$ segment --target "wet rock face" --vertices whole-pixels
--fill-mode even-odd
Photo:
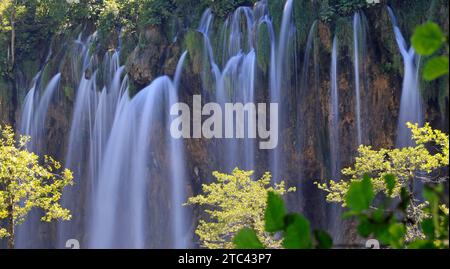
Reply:
[[[139,43],[132,53],[128,56],[126,68],[127,72],[135,83],[141,86],[145,86],[161,74],[160,72],[166,58],[167,51],[169,48],[168,42],[158,27],[148,27],[140,37]]]

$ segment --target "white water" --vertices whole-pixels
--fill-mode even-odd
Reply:
[[[337,181],[340,180],[341,161],[340,160],[340,140],[339,98],[339,89],[338,84],[339,72],[338,68],[339,46],[337,37],[334,37],[332,51],[332,55],[330,79],[331,87],[330,92],[331,94],[329,128],[329,139],[330,153],[331,173],[332,179]],[[329,207],[330,211],[328,218],[328,224],[329,230],[333,238],[334,244],[340,244],[343,237],[342,233],[341,212],[342,214],[341,205],[331,204]]]
[[[403,36],[399,27],[394,13],[392,9],[388,6],[388,12],[391,18],[397,43],[404,62],[404,68],[402,92],[401,99],[398,123],[396,145],[401,148],[402,147],[412,146],[413,142],[411,139],[411,133],[406,124],[407,122],[416,123],[423,126],[423,120],[422,103],[419,85],[419,66],[420,58],[416,53],[413,47],[408,48],[408,46]]]
[[[330,80],[331,86],[331,99],[330,106],[331,110],[329,123],[330,137],[330,148],[331,170],[331,174],[333,179],[339,179],[340,173],[340,168],[339,147],[340,143],[339,120],[339,99],[338,76],[338,41],[336,36],[333,41],[332,55],[331,68]]]
[[[60,73],[56,74],[49,82],[43,91],[41,92],[39,87],[41,72],[39,72],[35,77],[33,81],[33,85],[26,96],[22,110],[22,116],[20,120],[20,126],[19,133],[23,135],[30,136],[31,140],[27,146],[28,150],[41,155],[46,153],[45,150],[46,146],[44,143],[46,141],[46,120],[50,104],[58,88],[61,77]],[[15,244],[17,248],[35,248],[40,246],[39,241],[38,233],[44,226],[35,224],[39,222],[40,217],[38,210],[34,210],[29,213],[29,216],[24,223],[17,227],[17,232],[15,240]]]
[[[280,36],[277,44],[272,22],[268,14],[267,1],[259,1],[253,8],[245,7],[240,7],[225,21],[222,32],[224,41],[222,58],[223,68],[221,69],[215,58],[211,42],[211,29],[214,19],[210,9],[203,14],[198,31],[204,35],[204,66],[211,66],[210,70],[204,69],[203,78],[203,93],[215,92],[215,102],[222,104],[229,102],[239,102],[243,103],[254,102],[256,94],[255,90],[256,80],[256,55],[255,38],[263,26],[267,28],[270,39],[263,42],[270,42],[269,93],[271,103],[280,103],[283,95],[283,90],[290,81],[290,71],[288,58],[295,34],[292,20],[293,0],[288,0],[284,8],[282,25],[280,31]],[[216,156],[220,156],[217,165],[221,170],[229,172],[236,167],[254,171],[256,158],[255,139],[226,139],[218,143],[214,150]],[[270,169],[275,179],[280,176],[282,163],[281,145],[271,152]],[[206,82],[208,77],[214,77],[215,84],[211,86]],[[284,113],[280,113],[278,121],[283,122],[287,119]],[[225,120],[225,124],[229,124],[226,129],[233,129],[232,122]],[[249,121],[245,121],[245,127],[256,123]]]
[[[363,120],[362,94],[362,90],[366,90],[363,84],[366,82],[365,69],[366,63],[366,45],[367,41],[366,38],[365,17],[361,10],[354,14],[353,21],[353,40],[354,44],[353,48],[355,87],[355,105],[356,125],[357,133],[356,137],[358,146],[362,144],[367,142],[364,133],[365,128],[363,128]]]

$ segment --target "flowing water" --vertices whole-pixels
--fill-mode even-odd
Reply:
[[[413,47],[408,47],[405,39],[402,34],[397,22],[395,15],[392,9],[388,6],[388,11],[393,25],[396,41],[404,62],[404,69],[401,99],[398,123],[396,145],[401,148],[402,147],[412,146],[413,142],[411,139],[411,133],[405,124],[408,122],[423,125],[423,118],[422,103],[419,83],[419,78],[420,56],[417,55]]]
[[[169,112],[173,104],[177,103],[181,94],[184,64],[191,53],[187,51],[181,54],[173,79],[162,75],[132,97],[129,92],[129,79],[120,60],[120,48],[106,53],[100,60],[91,54],[90,49],[96,40],[96,33],[84,39],[81,33],[68,52],[72,60],[72,78],[77,81],[68,134],[64,165],[75,173],[75,186],[64,191],[62,204],[72,210],[73,221],[58,224],[55,246],[63,249],[67,240],[78,239],[83,248],[180,248],[195,247],[192,228],[195,223],[192,211],[183,205],[194,184],[189,178],[188,148],[184,140],[172,138],[169,127],[174,117]],[[300,153],[307,142],[304,109],[321,110],[318,97],[310,105],[303,99],[320,86],[315,37],[318,30],[318,22],[312,23],[306,43],[298,88],[297,81],[296,28],[294,24],[294,0],[287,0],[284,6],[280,29],[275,29],[270,15],[267,1],[263,0],[250,7],[239,7],[223,22],[216,21],[211,9],[205,10],[197,30],[203,39],[201,83],[203,102],[216,102],[223,106],[227,103],[254,103],[265,97],[265,102],[278,103],[280,107],[278,117],[271,122],[271,127],[278,130],[280,143],[276,149],[265,151],[258,150],[258,139],[252,136],[251,130],[256,124],[256,118],[248,117],[243,124],[234,124],[234,120],[222,115],[223,129],[216,135],[228,139],[216,139],[206,150],[215,160],[209,169],[229,172],[236,167],[254,171],[262,162],[271,171],[276,181],[287,175],[286,164],[285,130],[289,128],[291,111],[297,120],[294,135],[299,142],[294,151]],[[33,138],[30,149],[41,154],[46,154],[46,126],[49,119],[49,113],[62,77],[58,72],[43,88],[40,71],[36,76],[23,104],[20,132]],[[389,9],[398,45],[404,60],[405,69],[397,139],[398,146],[410,145],[409,134],[404,126],[405,121],[422,122],[418,77],[418,58],[413,49],[408,49],[391,9]],[[356,141],[360,144],[367,142],[365,97],[367,93],[367,26],[364,14],[358,11],[353,18],[353,48],[355,100]],[[331,52],[328,136],[323,140],[329,143],[329,169],[332,178],[339,178],[341,166],[341,120],[340,109],[345,100],[340,100],[339,81],[339,42],[335,36]],[[38,218],[36,213],[21,227],[17,239],[17,247],[49,247],[38,243],[37,234],[43,233],[40,227],[32,224]],[[340,243],[342,226],[338,218],[340,214],[338,208],[322,206],[329,209],[326,222],[335,240]],[[201,138],[201,123],[193,122],[193,138]],[[259,64],[261,58],[268,63],[264,72]],[[261,51],[260,42],[268,45],[264,55]],[[303,167],[299,163],[296,174],[301,176]],[[300,202],[305,194],[302,190],[297,193]],[[249,107],[246,115],[250,116],[256,112]],[[266,78],[267,85],[261,85],[262,76]],[[310,87],[312,77],[316,86]],[[222,44],[214,45],[217,38]],[[296,98],[291,99],[293,90]]]
[[[330,78],[331,89],[330,90],[331,96],[329,122],[329,131],[331,174],[333,180],[337,180],[340,179],[341,164],[340,155],[340,138],[339,99],[338,77],[339,78],[338,68],[339,46],[337,37],[334,37],[333,41],[332,54]],[[328,226],[334,241],[337,244],[342,243],[341,221],[340,218],[342,209],[340,205],[333,204],[329,206],[330,210]]]
[[[356,125],[357,133],[356,137],[358,146],[367,143],[364,125],[366,119],[363,117],[365,108],[362,96],[366,94],[361,92],[363,90],[367,91],[368,90],[365,84],[367,80],[366,75],[366,62],[367,40],[366,36],[367,32],[366,25],[366,19],[362,11],[359,11],[354,14],[353,21],[353,54],[354,58],[355,94],[355,103]]]

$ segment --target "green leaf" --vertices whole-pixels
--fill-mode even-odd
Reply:
[[[286,249],[310,249],[312,245],[311,238],[310,224],[308,220],[302,216],[298,214],[293,214],[286,217],[286,227],[284,232],[284,236],[283,245]]]
[[[435,236],[435,228],[434,224],[433,219],[429,218],[422,221],[421,226],[423,232],[427,237],[429,239],[434,240]]]
[[[373,232],[373,225],[367,220],[361,220],[357,228],[358,234],[363,237],[366,238],[368,238]]]
[[[331,237],[328,233],[324,231],[316,230],[314,233],[315,239],[317,243],[317,249],[331,249],[333,245],[333,241]]]
[[[245,228],[239,231],[235,236],[233,240],[234,246],[238,249],[263,249],[264,247],[263,245],[258,238],[256,233],[253,229]]]
[[[432,188],[426,185],[423,191],[423,197],[429,202],[430,206],[431,207],[438,206],[439,202],[439,197],[436,191]]]
[[[428,22],[424,24],[417,27],[411,39],[412,44],[414,48],[419,54],[424,55],[430,55],[437,51],[442,45],[445,40],[445,37],[440,28],[436,23]]]
[[[402,248],[404,241],[406,233],[406,229],[404,225],[400,223],[395,223],[391,225],[390,226],[388,230],[390,235],[391,243],[390,245],[394,248]]]
[[[418,240],[414,241],[408,245],[408,249],[436,249],[436,247],[433,242],[426,240]]]
[[[347,193],[346,200],[347,205],[352,211],[359,212],[369,209],[370,206],[374,198],[373,186],[372,185],[371,180],[369,176],[365,175],[362,181],[356,181],[351,184]]]
[[[284,220],[286,215],[286,211],[284,202],[282,198],[278,195],[273,192],[269,192],[268,194],[267,207],[265,213],[265,229],[267,232],[274,233],[283,230],[285,226]]]
[[[425,80],[430,81],[434,80],[440,77],[449,73],[449,61],[447,57],[445,56],[438,56],[440,57],[435,57],[429,60],[425,65],[423,73],[423,76]]]
[[[384,179],[386,184],[387,190],[389,196],[392,196],[394,188],[395,188],[396,184],[396,180],[394,175],[390,174],[386,175],[385,174]]]

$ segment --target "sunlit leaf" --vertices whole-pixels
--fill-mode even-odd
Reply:
[[[412,44],[414,48],[419,54],[424,55],[430,55],[437,51],[442,45],[445,40],[444,34],[442,32],[440,28],[437,24],[432,22],[429,22],[424,24],[417,27],[411,39]]]
[[[241,230],[235,235],[233,242],[234,243],[236,248],[239,249],[264,249],[263,245],[258,238],[256,233],[253,229],[245,228]]]
[[[285,205],[283,199],[278,195],[272,192],[268,192],[267,208],[265,214],[265,228],[267,232],[276,232],[284,229],[284,221],[286,213]]]
[[[424,79],[429,81],[434,80],[440,77],[449,73],[449,62],[448,57],[444,56],[438,56],[440,57],[435,57],[431,59],[426,63],[424,68],[423,75]]]
[[[286,227],[284,232],[284,236],[283,245],[286,249],[308,249],[312,247],[311,237],[310,224],[308,220],[302,216],[298,214],[293,214],[286,217]]]
[[[346,202],[349,208],[354,211],[360,212],[369,208],[374,198],[373,186],[369,177],[365,175],[362,181],[356,181],[351,184],[346,197]]]

